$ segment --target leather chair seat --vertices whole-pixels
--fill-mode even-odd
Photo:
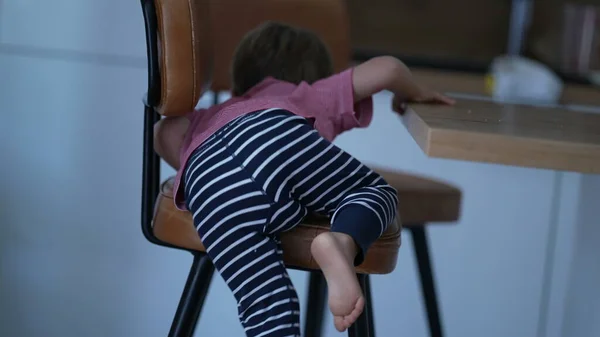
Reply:
[[[363,263],[357,267],[357,272],[372,274],[386,274],[392,272],[395,268],[401,241],[401,221],[405,224],[420,224],[430,221],[452,221],[458,218],[458,213],[460,198],[460,192],[456,188],[440,182],[407,174],[377,170],[393,186],[398,190],[400,203],[399,208],[400,220],[390,225],[384,233],[372,246],[368,252]],[[204,252],[205,249],[197,233],[190,213],[176,209],[173,199],[173,187],[174,177],[163,182],[156,204],[153,226],[154,235],[161,240],[170,244],[190,250]],[[314,270],[319,268],[311,256],[310,247],[313,239],[318,235],[330,229],[329,218],[312,214],[305,218],[302,224],[290,231],[283,233],[281,238],[286,266],[297,269]]]

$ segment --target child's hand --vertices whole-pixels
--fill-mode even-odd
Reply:
[[[392,102],[392,109],[399,114],[403,114],[405,110],[408,103],[434,104],[451,105],[455,105],[455,100],[448,97],[444,95],[426,88],[420,88],[417,94],[408,97],[400,95],[395,95]]]

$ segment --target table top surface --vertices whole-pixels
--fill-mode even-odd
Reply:
[[[538,107],[534,106],[501,104],[487,100],[471,100],[459,99],[455,106],[414,105],[406,113],[403,120],[409,132],[427,155],[433,157],[482,162],[587,173],[600,173],[600,113],[576,111],[558,107]],[[441,90],[450,91],[451,79],[446,79],[447,85]],[[594,94],[586,103],[598,99]]]

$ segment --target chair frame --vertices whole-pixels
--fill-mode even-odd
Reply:
[[[153,232],[153,223],[154,209],[160,187],[160,158],[153,149],[154,126],[162,117],[155,109],[160,103],[161,84],[158,51],[157,17],[154,0],[141,0],[145,25],[148,71],[148,86],[144,101],[143,154],[141,208],[141,226],[144,237],[153,244],[170,248],[188,251],[193,254],[193,262],[168,335],[170,337],[192,337],[201,313],[215,269],[207,254],[172,245],[157,238]],[[405,224],[404,228],[409,229],[413,237],[415,250],[421,281],[421,286],[428,318],[430,334],[433,337],[441,337],[442,333],[434,282],[424,224]],[[306,309],[313,314],[307,315],[304,330],[305,337],[321,337],[326,304],[326,283],[321,271],[307,270],[309,274],[309,288]],[[348,329],[348,337],[375,337],[370,276],[365,274],[357,274],[359,281],[366,298],[365,310],[354,325]],[[213,103],[218,103],[218,94],[215,93]]]

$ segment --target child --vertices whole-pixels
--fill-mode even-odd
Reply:
[[[394,57],[379,57],[335,75],[331,59],[322,41],[314,33],[271,22],[260,26],[246,35],[237,48],[232,65],[232,98],[224,103],[194,112],[185,117],[164,119],[155,126],[155,150],[178,171],[174,191],[176,205],[180,209],[188,209],[193,215],[194,223],[211,259],[237,299],[240,320],[248,336],[299,336],[299,302],[283,263],[279,234],[299,224],[309,211],[331,216],[331,231],[317,236],[310,247],[312,255],[324,273],[329,289],[329,303],[336,329],[344,332],[358,317],[364,308],[364,299],[353,268],[361,263],[369,247],[395,218],[397,207],[397,192],[377,174],[331,143],[337,135],[352,128],[369,126],[372,116],[372,95],[382,90],[391,90],[395,95],[393,103],[397,112],[405,102],[453,104],[453,100],[415,84],[408,69]]]

